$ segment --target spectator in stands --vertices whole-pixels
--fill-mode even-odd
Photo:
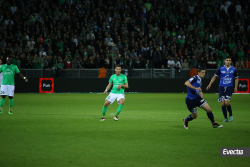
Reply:
[[[243,47],[241,47],[239,51],[237,53],[238,58],[240,58],[243,63],[245,56],[244,50],[243,52]]]
[[[159,47],[157,47],[155,53],[154,51],[153,58],[154,68],[160,68],[162,60],[161,59],[161,52],[159,51]]]
[[[238,12],[240,16],[241,14],[241,4],[240,6],[239,1],[237,1],[236,4],[235,8],[236,10],[236,14]]]
[[[236,69],[244,69],[243,63],[239,57],[236,63]]]
[[[179,73],[181,70],[181,65],[177,58],[175,58],[175,62],[174,67]]]
[[[189,68],[189,63],[187,63],[187,59],[184,59],[184,62],[182,64],[182,69],[184,70],[188,70]]]
[[[72,61],[72,69],[79,69],[80,61],[76,58],[78,57],[74,57],[74,59]]]
[[[111,56],[122,55],[115,62],[122,63],[126,60],[127,54],[131,59],[130,61],[134,66],[135,56],[142,55],[135,61],[140,61],[141,68],[144,68],[147,64],[152,66],[154,63],[155,68],[162,68],[162,65],[168,66],[166,57],[180,53],[179,58],[183,57],[180,63],[185,61],[197,67],[202,64],[207,68],[211,68],[211,63],[219,57],[222,64],[225,56],[229,54],[232,58],[234,66],[238,58],[243,62],[250,52],[248,53],[250,47],[247,40],[250,36],[250,29],[248,17],[248,11],[244,7],[250,5],[250,2],[246,1],[243,8],[241,1],[212,2],[208,0],[200,2],[201,1],[167,1],[166,5],[157,0],[152,5],[149,0],[142,2],[135,3],[132,1],[122,3],[119,1],[115,3],[108,1],[97,2],[95,1],[88,1],[83,4],[76,4],[71,1],[46,2],[46,7],[43,8],[44,4],[36,0],[32,3],[39,7],[39,18],[27,13],[35,13],[37,9],[24,3],[25,9],[16,2],[5,1],[1,4],[3,12],[0,15],[0,20],[3,24],[0,28],[0,56],[3,56],[3,61],[9,53],[20,57],[20,68],[24,68],[30,56],[34,62],[34,55],[41,57],[47,55],[60,57],[64,60],[66,56],[71,55],[70,61],[75,56],[83,67],[88,69],[93,62],[97,68],[102,67],[102,63],[107,65],[107,61],[111,58],[106,59],[105,51]],[[51,60],[46,58],[40,60],[39,69],[44,62],[44,68],[47,69],[48,63],[46,62],[52,61],[50,68],[55,62],[57,67],[60,62],[55,59]],[[106,49],[107,43],[111,41],[115,43],[120,52],[110,53],[111,48]],[[40,18],[44,18],[42,26],[40,23]],[[70,54],[68,54],[67,48],[69,48]],[[94,59],[88,59],[94,55]],[[37,66],[32,63],[34,69]],[[163,9],[164,5],[168,6]],[[158,50],[161,56],[159,57]],[[110,62],[109,69],[112,63]],[[216,62],[217,65],[221,64]]]
[[[66,57],[65,60],[64,65],[65,69],[72,69],[72,63],[69,58],[70,57]]]
[[[173,57],[169,57],[171,58],[168,60],[168,68],[174,68],[175,63],[173,59]]]
[[[40,67],[40,63],[41,63],[40,59],[36,53],[34,56],[34,59],[32,60],[33,68],[35,69],[39,69]],[[23,55],[22,54],[22,56],[23,56]]]

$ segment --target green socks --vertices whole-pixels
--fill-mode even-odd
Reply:
[[[12,109],[14,101],[13,99],[9,99],[9,111],[12,111]]]
[[[107,107],[103,106],[102,112],[103,116],[104,118],[107,111]]]
[[[118,109],[117,110],[116,116],[118,116],[120,113],[123,107],[123,105],[119,105]]]
[[[123,106],[124,105],[119,105],[118,109],[117,110],[116,116],[118,116],[122,110]],[[103,106],[102,112],[103,116],[103,118],[104,118],[107,111],[107,107]],[[12,104],[13,104],[13,103],[12,102]]]
[[[1,98],[0,101],[0,110],[3,111],[4,104],[5,102],[5,98]]]

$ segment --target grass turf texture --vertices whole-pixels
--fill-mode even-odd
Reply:
[[[41,167],[84,166],[89,167],[94,166],[104,166],[145,167],[150,166],[154,167],[167,166],[220,166],[249,166],[249,157],[220,157],[220,147],[250,147],[249,119],[250,115],[249,109],[250,105],[249,103],[250,95],[233,95],[231,103],[235,120],[231,123],[223,123],[223,117],[220,105],[217,101],[217,94],[203,94],[208,103],[211,107],[215,117],[215,121],[225,126],[221,129],[213,129],[205,111],[198,109],[198,118],[189,123],[189,130],[184,129],[182,119],[191,113],[187,110],[185,103],[185,94],[161,94],[126,94],[126,99],[124,107],[119,117],[119,121],[112,120],[118,106],[116,102],[107,108],[106,120],[100,123],[101,111],[106,95],[98,94],[15,94],[13,115],[7,114],[8,106],[8,99],[6,99],[4,115],[0,115],[0,167]]]

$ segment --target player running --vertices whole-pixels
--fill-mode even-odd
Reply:
[[[3,109],[5,101],[5,97],[8,96],[9,98],[9,114],[13,114],[12,110],[13,104],[14,88],[15,90],[14,81],[14,77],[17,72],[21,78],[22,77],[27,83],[28,80],[24,75],[20,73],[19,68],[18,70],[17,66],[12,64],[12,59],[11,57],[7,57],[6,60],[7,64],[1,65],[0,68],[0,74],[2,71],[3,75],[3,79],[1,87],[1,97],[2,97],[0,101],[0,114],[4,114]]]
[[[203,94],[201,89],[202,83],[202,78],[204,78],[205,74],[205,70],[204,68],[200,68],[198,71],[198,75],[195,76],[186,81],[185,84],[188,88],[187,89],[186,103],[187,107],[192,114],[190,114],[185,120],[185,118],[183,119],[184,123],[184,128],[187,129],[188,129],[188,122],[193,120],[193,119],[197,118],[197,111],[196,107],[198,106],[203,109],[207,112],[207,115],[211,122],[213,128],[222,128],[223,126],[224,125],[220,125],[214,121],[214,117],[210,107],[207,103],[205,99],[203,99]]]
[[[104,121],[105,119],[105,115],[107,111],[107,106],[108,108],[109,104],[112,104],[116,99],[119,105],[116,115],[113,118],[113,120],[118,121],[118,116],[120,113],[123,107],[125,100],[124,89],[129,87],[128,84],[127,77],[123,74],[121,74],[121,66],[117,64],[115,70],[116,74],[114,74],[110,77],[108,87],[107,85],[106,90],[102,93],[106,94],[111,87],[113,83],[113,87],[111,91],[111,92],[105,100],[105,103],[103,107],[102,112],[103,115],[100,121]]]
[[[231,66],[231,57],[229,56],[228,55],[225,59],[225,65],[220,67],[216,72],[212,78],[208,86],[207,85],[207,90],[210,89],[211,86],[216,79],[216,77],[220,76],[220,80],[218,92],[219,93],[219,97],[218,101],[221,102],[222,110],[224,117],[224,122],[228,122],[227,111],[229,112],[229,122],[231,122],[233,121],[233,117],[232,110],[230,103],[229,104],[232,94],[232,93],[237,91],[238,83],[238,73],[235,67]],[[235,76],[235,87],[233,87],[233,79]]]

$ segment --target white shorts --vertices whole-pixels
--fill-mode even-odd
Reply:
[[[2,79],[0,79],[0,88],[2,84]]]
[[[107,100],[111,102],[110,104],[112,104],[116,99],[119,105],[119,100],[123,98],[125,99],[125,95],[123,94],[118,94],[110,93],[106,99],[104,100]]]
[[[1,95],[14,96],[14,94],[15,86],[13,85],[2,85],[1,88]]]

